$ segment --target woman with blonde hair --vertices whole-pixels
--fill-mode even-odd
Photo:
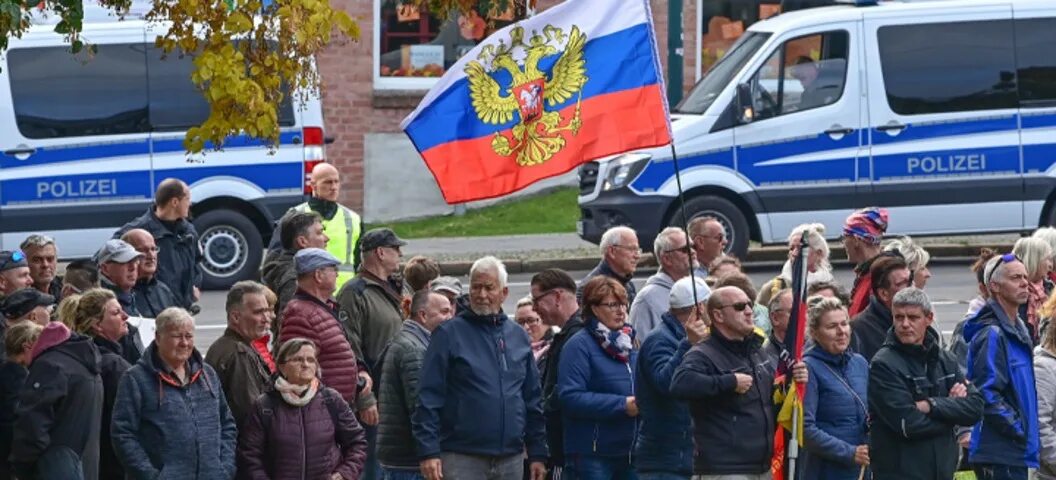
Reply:
[[[788,259],[783,266],[781,274],[763,285],[755,300],[758,305],[768,305],[773,295],[782,290],[792,286],[792,264],[799,252],[802,237],[805,233],[810,250],[807,260],[808,266],[808,274],[807,281],[808,285],[821,282],[835,282],[832,272],[832,268],[829,260],[830,252],[829,245],[825,238],[825,225],[818,223],[812,224],[801,224],[794,228],[788,238]]]
[[[912,286],[923,289],[932,275],[927,267],[930,260],[930,254],[922,247],[914,242],[910,236],[904,236],[898,239],[890,241],[882,250],[892,252],[897,252],[905,261],[911,273]]]
[[[1047,241],[1038,238],[1028,237],[1017,240],[1013,247],[1013,252],[1021,261],[1026,269],[1029,283],[1028,289],[1029,295],[1024,314],[1024,306],[1019,309],[1025,319],[1035,345],[1039,343],[1040,323],[1041,318],[1040,311],[1046,300],[1043,283],[1052,269],[1052,248]]]
[[[12,478],[8,456],[11,452],[13,429],[15,418],[15,408],[18,402],[18,396],[27,377],[31,353],[43,329],[39,324],[32,322],[20,322],[9,327],[4,335],[4,349],[6,353],[6,359],[0,367],[0,479],[6,480]]]
[[[1056,228],[1050,226],[1037,229],[1032,235],[1033,238],[1038,238],[1047,242],[1053,250],[1053,260],[1054,270],[1056,270]],[[1044,281],[1045,291],[1046,295],[1051,295],[1054,289],[1056,291],[1056,271],[1050,271],[1047,278]]]
[[[77,306],[82,294],[71,294],[71,295],[64,297],[59,303],[54,312],[54,316],[51,321],[58,321],[66,325],[71,331],[76,329],[75,321]]]

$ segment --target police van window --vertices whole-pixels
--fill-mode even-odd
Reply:
[[[1016,20],[1015,25],[1016,59],[1020,102],[1023,107],[1050,107],[1056,105],[1056,55],[1052,52],[1056,42],[1056,18],[1033,18]]]
[[[148,131],[146,68],[143,45],[138,44],[99,44],[95,55],[71,54],[66,47],[28,48],[8,50],[8,71],[17,126],[22,135],[31,139],[42,139],[66,137],[139,133]]]
[[[209,107],[204,97],[191,80],[191,73],[194,69],[192,56],[174,53],[166,55],[162,50],[150,45],[147,51],[147,64],[150,107],[150,123],[155,131],[181,131],[201,124],[209,116]],[[292,102],[288,93],[279,109],[279,121],[281,126],[291,126],[295,124]]]
[[[786,42],[774,52],[753,78],[752,83],[753,102],[757,120],[818,108],[835,103],[841,98],[845,86],[849,36],[846,31],[834,31],[795,38]]]
[[[1012,22],[1007,20],[886,26],[877,30],[882,72],[889,105],[893,112],[906,115],[1013,108],[1017,106]]]

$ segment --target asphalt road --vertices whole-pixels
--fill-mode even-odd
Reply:
[[[933,275],[926,287],[936,310],[936,328],[948,337],[957,322],[962,318],[968,303],[976,294],[974,275],[969,271],[967,263],[934,265],[930,269]],[[196,344],[204,354],[210,344],[222,334],[226,324],[224,310],[225,292],[205,292],[201,301],[202,311],[196,318],[197,326]],[[510,296],[505,303],[505,309],[508,313],[513,311],[517,301],[528,294],[531,274],[516,274],[509,277]],[[846,267],[839,267],[835,273],[838,280],[849,289],[853,278],[851,270]],[[777,274],[777,270],[770,272],[754,272],[749,274],[755,284],[760,286]],[[640,287],[651,273],[642,271],[635,281]],[[578,280],[588,272],[570,272]],[[463,279],[464,285],[468,286],[468,281]]]

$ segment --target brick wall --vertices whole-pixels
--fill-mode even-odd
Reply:
[[[349,13],[359,24],[362,38],[357,42],[334,43],[316,59],[323,81],[323,106],[326,134],[335,138],[335,142],[327,147],[327,158],[341,171],[343,180],[341,203],[362,212],[364,194],[363,189],[364,167],[364,136],[369,133],[394,133],[399,131],[399,123],[413,108],[425,92],[401,92],[375,91],[373,87],[373,35],[376,21],[373,17],[373,0],[331,0],[332,5]],[[684,4],[685,74],[685,86],[687,90],[694,83],[696,44],[695,38],[696,0],[683,0]],[[667,0],[651,0],[661,59],[666,76],[667,52]],[[538,10],[542,11],[557,4],[561,0],[538,0]]]

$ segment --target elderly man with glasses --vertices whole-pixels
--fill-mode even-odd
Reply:
[[[659,265],[657,273],[650,277],[630,307],[630,322],[636,331],[640,341],[644,341],[648,334],[662,323],[661,317],[669,310],[669,297],[673,284],[688,275],[695,263],[692,245],[688,242],[684,231],[677,227],[668,227],[660,232],[654,242],[654,255]],[[704,298],[711,292],[706,286],[700,294]]]
[[[633,282],[633,276],[642,253],[636,233],[633,229],[623,226],[617,226],[609,229],[603,234],[599,245],[602,255],[602,259],[596,267],[577,284],[577,301],[581,301],[583,287],[593,278],[599,276],[605,276],[615,279],[623,286],[627,293],[629,303],[633,304],[637,291],[636,287]]]
[[[178,301],[171,287],[157,279],[159,249],[153,236],[145,229],[132,229],[124,234],[121,239],[128,243],[142,256],[138,266],[138,279],[133,289],[135,306],[143,317],[154,318],[164,310],[170,307],[178,306]]]

